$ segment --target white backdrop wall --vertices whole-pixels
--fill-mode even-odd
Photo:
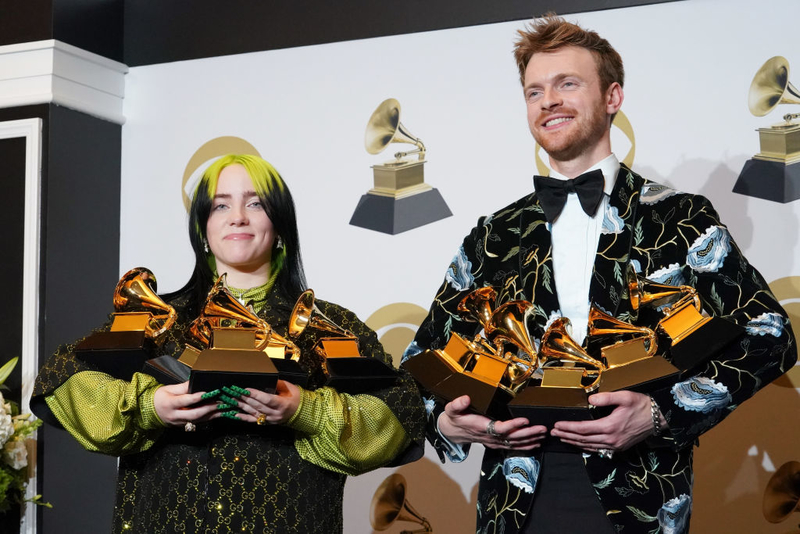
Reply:
[[[231,135],[246,139],[283,174],[295,197],[308,282],[320,298],[346,305],[364,319],[389,303],[408,302],[427,309],[455,250],[480,215],[489,213],[530,192],[535,167],[534,143],[527,129],[524,104],[512,53],[515,33],[525,21],[131,68],[126,78],[122,157],[121,272],[142,264],[157,274],[160,292],[178,289],[190,276],[193,258],[187,237],[186,214],[181,198],[181,179],[189,159],[207,140]],[[759,151],[757,129],[778,122],[790,106],[783,106],[768,117],[754,118],[747,110],[747,90],[757,69],[770,57],[781,54],[800,72],[800,40],[787,22],[800,19],[800,3],[795,0],[695,0],[582,14],[567,17],[606,36],[624,58],[627,75],[623,110],[634,126],[636,149],[634,169],[651,179],[711,198],[739,245],[768,281],[800,276],[799,201],[783,204],[738,195],[730,192],[745,161]],[[371,165],[388,160],[398,144],[373,157],[363,147],[365,124],[377,105],[392,96],[402,104],[401,121],[428,146],[426,181],[440,190],[454,216],[393,237],[347,224],[359,199],[372,185]],[[475,449],[467,464],[439,466],[430,449],[425,461],[402,469],[409,481],[409,498],[422,513],[433,518],[436,532],[463,532],[472,528],[480,451]],[[751,508],[730,507],[770,531],[759,515],[764,481],[786,460],[800,460],[800,449],[772,451],[756,430],[744,428],[746,438],[729,454],[737,462],[751,458],[754,471],[713,506],[732,505],[744,494]],[[382,470],[348,481],[345,512],[346,533],[372,532],[366,514],[373,491],[391,471]],[[697,495],[693,531],[705,532],[701,526],[711,512]],[[790,309],[800,308],[800,289],[782,299]],[[629,142],[616,132],[613,140],[620,156],[626,154]],[[791,386],[788,401],[793,409],[800,407],[797,392]],[[800,434],[792,429],[795,444]],[[800,73],[792,81],[800,86]]]

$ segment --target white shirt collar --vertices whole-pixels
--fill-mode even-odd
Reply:
[[[604,193],[610,196],[616,180],[617,175],[621,167],[619,161],[613,153],[607,157],[585,170],[584,173],[597,169],[601,169],[604,177]],[[570,179],[551,168],[550,175],[552,177],[561,180],[566,180]]]

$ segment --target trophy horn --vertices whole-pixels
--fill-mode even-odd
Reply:
[[[212,328],[256,328],[256,349],[263,350],[269,342],[273,330],[268,323],[256,315],[252,307],[244,305],[230,293],[226,286],[226,275],[222,274],[214,285],[208,295],[201,314],[192,323],[189,329],[190,335],[205,347],[211,346]]]
[[[493,312],[492,306],[496,299],[498,293],[490,285],[473,291],[461,300],[458,306],[458,311],[463,319],[469,321],[477,321],[486,330],[491,320]]]
[[[142,267],[137,267],[126,272],[116,286],[114,291],[113,302],[116,313],[127,313],[146,312],[151,314],[152,318],[144,328],[148,338],[157,338],[173,325],[177,317],[177,313],[173,307],[165,303],[157,294],[157,282],[155,276],[149,269]]]
[[[595,380],[584,388],[590,392],[599,388],[600,372],[607,370],[602,361],[596,359],[587,353],[569,334],[567,328],[571,323],[568,318],[562,317],[555,320],[545,332],[542,338],[538,355],[538,366],[543,369],[560,362],[565,362],[583,364],[590,367],[584,373],[585,377],[596,372]]]
[[[314,293],[312,289],[308,289],[300,295],[290,316],[289,323],[289,338],[296,339],[305,329],[309,328],[333,334],[339,337],[343,337],[354,338],[355,336],[349,331],[338,325],[321,312],[314,302],[315,298]]]
[[[529,301],[513,300],[505,303],[498,307],[492,315],[490,320],[485,326],[486,335],[492,343],[510,342],[534,359],[536,358],[536,351],[529,334],[527,327],[527,320],[534,312],[534,307]]]
[[[405,521],[419,523],[424,528],[412,532],[427,533],[432,533],[431,526],[427,519],[417,512],[406,499],[406,481],[402,474],[394,473],[385,479],[377,489],[373,497],[370,508],[370,522],[373,528],[378,531],[386,530],[396,521]],[[403,531],[403,534],[411,534],[412,531]]]
[[[765,62],[755,75],[751,83],[748,95],[748,107],[752,114],[759,117],[767,114],[780,104],[800,104],[800,92],[789,80],[789,63],[783,56],[774,56]]]
[[[773,475],[767,485],[763,498],[763,515],[770,523],[778,523],[785,520],[794,512],[800,511],[800,462],[791,461],[782,465]]]
[[[588,323],[588,334],[591,336],[604,336],[633,335],[646,338],[649,342],[647,349],[647,356],[654,356],[657,350],[657,344],[655,332],[651,328],[636,326],[618,319],[592,306],[590,309]]]
[[[675,304],[685,299],[692,300],[696,309],[700,311],[702,307],[696,291],[693,287],[685,285],[676,286],[654,282],[636,273],[630,266],[626,273],[631,304],[634,311],[638,311],[642,306],[659,307],[665,305]]]
[[[393,98],[389,98],[383,101],[372,114],[368,122],[365,134],[365,147],[368,153],[377,154],[384,150],[390,143],[406,143],[416,145],[416,149],[405,152],[401,152],[394,155],[398,160],[407,155],[419,152],[419,159],[423,161],[426,150],[422,141],[408,131],[400,121],[400,102]]]

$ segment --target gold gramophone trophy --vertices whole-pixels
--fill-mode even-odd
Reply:
[[[783,116],[784,122],[763,128],[758,128],[761,151],[746,162],[734,187],[733,192],[783,203],[790,202],[800,198],[800,120],[800,113],[790,113]],[[781,104],[800,104],[800,91],[789,81],[789,62],[781,56],[775,56],[767,61],[757,72],[751,84],[748,97],[748,105],[751,113],[759,117],[764,116]]]
[[[256,316],[251,307],[243,305],[225,287],[226,277],[223,273],[210,291],[201,314],[189,327],[189,335],[193,344],[187,345],[179,361],[191,368],[189,383],[190,392],[215,390],[224,386],[236,385],[243,388],[250,387],[271,393],[275,391],[279,373],[272,360],[265,351],[273,334],[272,329],[268,323]]]
[[[671,342],[669,349],[671,363],[683,372],[703,363],[726,347],[745,331],[742,327],[724,318],[704,315],[699,295],[692,286],[674,286],[653,282],[637,274],[629,263],[627,273],[628,289],[633,310],[638,313],[641,308],[645,307],[654,309],[659,308],[663,317],[658,321],[657,330],[664,333]]]
[[[438,190],[424,182],[425,147],[421,140],[410,133],[400,122],[400,104],[395,98],[389,98],[380,104],[369,119],[365,135],[365,148],[369,154],[379,154],[391,143],[407,143],[416,146],[412,150],[396,153],[394,160],[373,166],[374,187],[362,196],[350,221],[352,225],[394,235],[453,215]]]
[[[114,306],[113,322],[109,331],[94,333],[83,340],[76,346],[75,353],[76,357],[94,366],[99,370],[119,379],[130,380],[133,374],[142,370],[145,363],[152,355],[152,351],[163,339],[162,335],[174,324],[177,314],[173,307],[165,303],[157,294],[157,284],[153,273],[146,268],[138,267],[126,272],[115,287],[113,300]]]
[[[377,359],[362,356],[359,350],[358,339],[354,334],[338,325],[322,313],[316,305],[313,290],[307,289],[299,298],[290,317],[288,337],[296,341],[305,331],[318,336],[312,350],[320,357],[327,385],[349,393],[358,393],[392,386],[398,378],[396,370]]]
[[[588,401],[588,395],[598,390],[605,367],[602,361],[596,359],[587,353],[569,334],[570,322],[568,318],[563,317],[555,320],[545,332],[541,341],[537,358],[538,379],[534,380],[509,403],[509,411],[513,417],[526,417],[534,424],[541,424],[551,428],[558,421],[591,419],[593,415],[592,408]],[[549,440],[548,448],[559,447],[560,440]]]
[[[407,486],[405,478],[399,473],[394,473],[385,479],[377,489],[371,502],[370,511],[370,523],[375,531],[384,531],[397,521],[413,522],[421,525],[422,529],[401,531],[400,534],[432,533],[433,531],[428,520],[413,508],[406,498]]]
[[[792,513],[800,511],[800,462],[791,461],[782,465],[771,477],[764,492],[762,508],[764,517],[771,523],[779,523],[789,518]]]
[[[599,342],[601,357],[605,366],[598,392],[624,390],[643,392],[652,391],[673,382],[681,371],[657,354],[658,347],[656,334],[652,329],[633,325],[618,319],[592,306],[590,310],[588,325],[589,345]]]
[[[508,403],[527,383],[535,367],[535,352],[525,325],[532,308],[530,303],[519,301],[509,301],[492,312],[491,308],[497,293],[489,286],[472,292],[461,301],[458,308],[463,320],[480,323],[489,339],[476,335],[474,340],[470,340],[456,333],[452,334],[444,349],[427,350],[406,360],[403,365],[425,389],[447,402],[463,395],[469,395],[472,411],[504,420],[508,414]],[[515,352],[520,351],[529,355],[531,362],[504,351],[505,344],[512,344]]]

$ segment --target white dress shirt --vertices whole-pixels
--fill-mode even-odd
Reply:
[[[583,210],[576,193],[569,193],[563,210],[551,226],[553,252],[554,278],[562,315],[570,319],[572,324],[572,336],[577,343],[582,344],[587,333],[589,308],[589,291],[599,238],[601,234],[604,216],[620,165],[616,157],[612,154],[583,172],[600,169],[604,177],[604,194],[596,214],[590,218]],[[550,176],[557,179],[565,180],[569,179],[552,169]]]

